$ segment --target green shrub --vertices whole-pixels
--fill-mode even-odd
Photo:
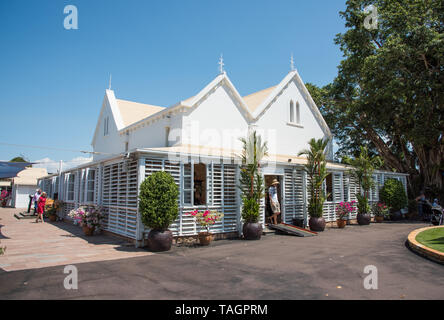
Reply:
[[[391,208],[392,212],[396,212],[404,208],[408,205],[408,199],[406,194],[404,188],[403,184],[399,181],[395,179],[388,179],[383,186],[380,191],[380,199],[387,205]]]
[[[245,223],[257,223],[259,220],[260,215],[259,210],[260,206],[254,198],[244,198],[243,201],[242,213],[242,217]]]
[[[179,190],[173,178],[169,173],[163,172],[155,172],[144,180],[140,186],[139,201],[139,206],[142,221],[148,228],[162,231],[167,230],[170,224],[176,220],[178,216],[178,202]]]

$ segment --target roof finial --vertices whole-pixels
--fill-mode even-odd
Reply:
[[[111,90],[112,74],[110,74],[109,83],[109,90]]]
[[[294,63],[293,52],[291,55],[290,63],[290,67],[291,71],[294,71],[295,70]]]
[[[219,68],[220,74],[221,74],[225,73],[224,69],[223,54],[221,54],[218,64],[219,64]]]

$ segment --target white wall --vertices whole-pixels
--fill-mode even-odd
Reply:
[[[214,91],[199,105],[187,115],[183,118],[184,129],[183,144],[198,145],[214,148],[237,149],[241,149],[241,144],[238,139],[245,136],[248,128],[248,124],[232,98],[229,90],[226,85],[221,85]]]
[[[103,109],[102,113],[98,121],[98,130],[96,134],[95,142],[92,149],[96,152],[102,152],[107,154],[99,155],[93,155],[93,161],[105,158],[109,158],[113,154],[118,154],[124,152],[125,144],[125,139],[119,135],[118,131],[108,99],[105,97],[102,107]],[[108,131],[108,135],[104,136],[104,122],[106,117],[109,117]]]
[[[170,139],[173,140],[174,133],[176,132],[175,129],[180,129],[182,125],[182,114],[170,115],[170,119],[166,117],[129,133],[128,137],[129,146],[129,150],[137,148],[145,148],[166,147],[166,127],[170,127]],[[180,143],[180,139],[177,139],[177,142],[171,141],[169,142],[169,146],[173,146]]]
[[[29,196],[30,194],[34,194],[37,187],[37,186],[14,185],[12,193],[12,197],[13,197],[11,205],[15,207],[16,208],[28,208],[29,200]],[[33,204],[32,207],[33,209]]]
[[[302,150],[308,147],[308,142],[312,137],[317,139],[325,137],[325,135],[307,103],[302,96],[294,80],[283,91],[276,101],[270,105],[269,109],[260,117],[256,123],[258,133],[262,130],[266,133],[265,137],[268,141],[269,149],[270,154],[296,155]],[[290,100],[293,100],[295,106],[299,102],[300,114],[300,126],[289,125]]]

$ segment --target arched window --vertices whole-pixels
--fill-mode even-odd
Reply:
[[[296,103],[296,123],[299,124],[300,124],[300,107],[299,103]]]
[[[294,123],[295,119],[295,113],[294,115],[295,110],[294,109],[294,105],[293,101],[290,101],[290,105],[289,108],[290,106],[289,115],[289,121],[290,123]]]

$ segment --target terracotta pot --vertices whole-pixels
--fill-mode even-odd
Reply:
[[[338,218],[337,223],[338,228],[345,228],[346,224],[347,224],[347,220],[339,219]]]
[[[171,231],[169,230],[162,231],[158,230],[151,230],[148,235],[148,244],[151,251],[156,252],[169,251],[171,248],[173,236]]]
[[[96,227],[90,227],[92,228],[85,226],[82,227],[82,228],[85,235],[88,236],[92,236],[94,232],[95,228]]]
[[[384,217],[382,216],[375,216],[375,221],[378,223],[382,223],[384,221]]]
[[[366,214],[358,213],[357,216],[357,221],[359,225],[369,225],[371,220],[371,215],[367,213]]]
[[[259,223],[252,223],[248,222],[243,225],[243,234],[245,239],[248,240],[260,240],[262,235],[263,229],[261,224]]]
[[[309,226],[311,231],[320,232],[324,231],[325,229],[326,223],[324,218],[322,217],[311,217],[309,220]]]
[[[205,232],[200,232],[198,235],[200,245],[206,246],[210,244],[213,239],[213,235],[211,233]]]
[[[57,216],[52,214],[50,216],[49,214],[49,219],[51,222],[55,222],[57,220]]]

